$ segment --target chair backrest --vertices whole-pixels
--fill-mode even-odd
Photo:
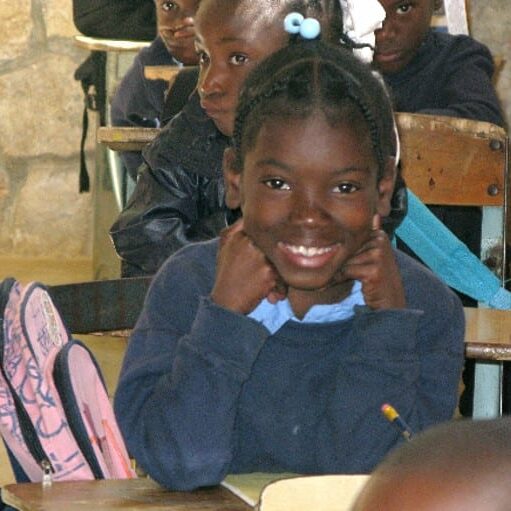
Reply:
[[[396,117],[402,145],[402,171],[407,185],[425,204],[432,205],[467,206],[479,206],[483,208],[483,218],[481,256],[482,260],[498,259],[496,270],[503,275],[505,267],[505,258],[508,181],[509,153],[509,141],[505,130],[491,123],[440,116],[418,114],[398,113]]]
[[[152,277],[136,277],[136,278],[96,281],[50,286],[49,293],[61,315],[64,322],[72,333],[111,332],[133,329],[141,310]]]

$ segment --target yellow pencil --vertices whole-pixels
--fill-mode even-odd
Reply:
[[[406,440],[410,440],[413,434],[411,429],[405,421],[401,417],[393,406],[387,403],[382,405],[381,410],[383,414],[387,419],[390,422],[396,426],[399,430],[401,434]]]

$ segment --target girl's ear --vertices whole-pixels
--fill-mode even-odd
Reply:
[[[396,177],[396,162],[394,157],[389,157],[386,166],[384,174],[380,179],[377,186],[378,190],[378,195],[377,212],[383,217],[389,216],[391,209],[391,199],[393,194]]]
[[[223,160],[223,173],[226,192],[226,199],[225,199],[227,207],[231,209],[238,209],[241,204],[241,193],[240,189],[241,177],[241,171],[235,167],[235,163],[236,157],[233,149],[229,147],[224,151]]]

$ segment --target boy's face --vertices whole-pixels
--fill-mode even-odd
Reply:
[[[357,116],[355,122],[347,121],[332,127],[320,112],[306,119],[277,118],[266,121],[258,135],[254,147],[246,152],[242,173],[225,171],[231,207],[241,206],[244,220],[244,231],[273,264],[289,288],[307,292],[319,292],[326,287],[330,287],[342,266],[368,239],[375,214],[387,215],[393,185],[392,178],[377,182],[377,167],[368,135],[361,139],[360,132],[367,133],[366,123]]]
[[[231,137],[234,125],[235,112],[240,88],[248,72],[260,61],[286,44],[288,37],[283,28],[281,20],[270,21],[264,13],[258,13],[257,1],[251,6],[241,4],[242,8],[234,9],[240,2],[233,2],[231,7],[225,6],[220,10],[216,1],[205,1],[199,10],[196,20],[196,47],[199,57],[200,72],[198,82],[198,89],[201,100],[201,106],[223,134]]]
[[[158,30],[159,34],[167,48],[174,58],[186,65],[195,65],[197,61],[194,45],[195,30],[194,29],[194,16],[199,4],[199,0],[155,0],[157,17]]]
[[[430,26],[436,2],[435,0],[379,0],[386,12],[386,18],[381,29],[375,31],[376,41],[376,49],[374,57],[374,66],[386,75],[401,71],[412,60],[421,44]]]

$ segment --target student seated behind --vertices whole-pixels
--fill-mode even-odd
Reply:
[[[489,122],[502,126],[504,122],[498,98],[492,83],[494,68],[492,57],[486,46],[465,35],[453,35],[430,28],[433,11],[442,4],[441,0],[415,0],[411,1],[379,0],[387,13],[382,29],[375,32],[376,42],[374,65],[382,73],[393,94],[395,111],[451,116]],[[432,206],[431,210],[442,222],[476,254],[480,255],[481,233],[481,210],[475,207]],[[473,300],[465,299],[465,305],[476,305]]]
[[[390,453],[376,469],[362,490],[352,510],[361,511],[509,511],[511,499],[511,418],[501,418],[486,421],[455,420],[430,429]]]
[[[112,122],[113,126],[134,127],[160,127],[160,115],[163,109],[167,84],[162,80],[147,80],[144,75],[145,66],[168,65],[194,65],[198,62],[194,46],[194,16],[200,0],[154,0],[156,7],[158,35],[148,48],[142,49],[136,57],[132,65],[120,83],[112,100],[111,111]],[[136,180],[137,169],[144,162],[140,151],[121,152],[121,158],[130,176]]]
[[[242,210],[242,218],[215,240],[188,245],[168,259],[153,280],[143,310],[129,342],[115,398],[115,410],[129,450],[149,476],[169,488],[184,490],[218,483],[229,473],[265,472],[326,473],[368,473],[401,438],[380,415],[381,404],[391,401],[416,432],[452,417],[457,401],[457,390],[464,353],[464,314],[458,298],[425,267],[393,248],[379,221],[388,214],[396,175],[393,113],[384,85],[348,51],[317,41],[298,41],[273,54],[250,74],[242,89],[234,125],[233,146],[227,150],[224,161],[228,206]]]

